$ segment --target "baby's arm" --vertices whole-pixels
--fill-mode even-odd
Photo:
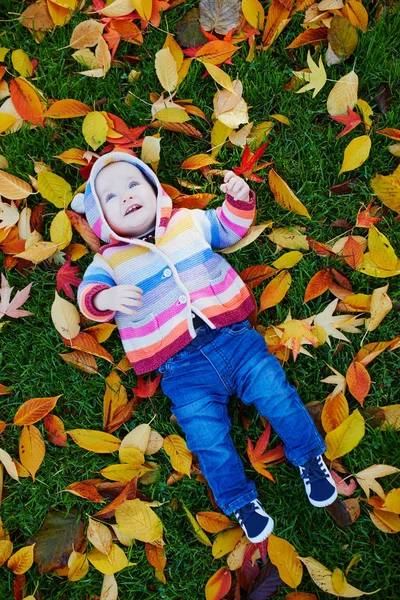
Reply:
[[[117,286],[114,279],[113,270],[107,262],[100,254],[96,254],[93,261],[86,271],[83,280],[78,289],[78,299],[80,310],[84,315],[92,320],[100,322],[107,322],[113,319],[116,311],[131,315],[135,313],[134,307],[137,307],[141,305],[142,290],[134,285],[125,285]]]
[[[221,190],[226,192],[226,197],[222,206],[216,209],[202,210],[197,209],[190,211],[196,224],[201,230],[206,240],[213,248],[220,249],[230,246],[236,243],[245,236],[254,219],[255,213],[255,194],[250,189],[247,183],[241,178],[235,175],[233,171],[229,171],[225,174],[224,182],[221,186]]]

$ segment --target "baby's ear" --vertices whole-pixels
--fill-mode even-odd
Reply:
[[[85,213],[84,200],[84,194],[82,193],[78,193],[73,199],[71,205],[70,205],[72,209],[73,210],[78,213],[83,214]]]

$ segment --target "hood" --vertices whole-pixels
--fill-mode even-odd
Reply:
[[[108,224],[105,219],[95,188],[96,177],[104,167],[114,162],[124,161],[133,165],[142,171],[147,178],[153,183],[157,190],[157,203],[155,237],[157,238],[163,235],[170,218],[172,207],[172,202],[170,198],[162,188],[160,183],[154,172],[142,161],[136,157],[124,152],[112,152],[102,156],[95,162],[93,167],[83,195],[79,194],[75,197],[70,207],[77,212],[84,212],[91,228],[98,237],[105,242],[109,243],[114,239],[125,241],[128,239],[115,233]]]

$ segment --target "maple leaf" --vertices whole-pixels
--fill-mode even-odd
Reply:
[[[274,482],[274,479],[270,472],[264,467],[268,464],[274,465],[283,461],[285,457],[284,449],[282,444],[271,450],[265,452],[269,442],[271,431],[271,427],[269,423],[257,442],[255,449],[249,437],[247,440],[247,453],[250,461],[254,469],[259,473]]]
[[[327,366],[336,374],[327,377],[320,382],[332,384],[336,386],[332,392],[331,391],[330,397],[333,398],[340,393],[344,394],[347,386],[346,378],[342,374],[336,370],[331,366],[327,364]]]
[[[381,221],[381,218],[372,215],[375,215],[378,209],[379,211],[378,207],[371,208],[374,201],[371,201],[370,203],[364,211],[359,212],[357,216],[356,227],[360,227],[371,228],[375,222]]]
[[[19,307],[26,302],[29,296],[32,283],[29,284],[24,288],[16,293],[12,301],[10,303],[11,293],[14,287],[10,287],[7,280],[3,274],[1,274],[0,303],[0,319],[5,315],[12,318],[17,318],[34,315],[34,313],[24,310],[19,310]]]
[[[272,164],[272,162],[264,163],[260,165],[256,166],[257,161],[261,158],[264,153],[266,148],[270,142],[270,140],[263,144],[253,153],[251,152],[247,142],[243,153],[240,167],[234,167],[233,170],[237,175],[243,175],[245,178],[260,182],[265,181],[252,173]]]
[[[74,293],[70,285],[79,286],[82,280],[80,278],[76,277],[76,273],[80,272],[80,266],[71,266],[71,258],[69,257],[67,261],[58,271],[56,277],[57,292],[59,293],[61,288],[67,296],[73,300],[74,300]]]
[[[309,355],[310,354],[300,347],[304,344],[311,344],[315,347],[318,343],[318,339],[312,332],[313,328],[312,325],[305,320],[299,320],[288,318],[278,328],[283,331],[277,349],[284,347],[284,346],[292,350],[294,362],[295,362],[300,351]]]
[[[155,393],[157,389],[162,376],[160,373],[152,382],[150,375],[148,378],[146,383],[141,376],[138,376],[138,388],[132,388],[132,392],[141,398],[151,398]]]
[[[326,74],[322,60],[322,57],[320,56],[318,65],[314,62],[311,56],[310,51],[308,51],[307,58],[307,63],[309,67],[311,72],[299,71],[293,71],[294,75],[303,79],[308,82],[306,85],[299,89],[296,93],[302,93],[306,91],[314,89],[313,98],[315,97],[325,84],[327,79]]]
[[[357,126],[361,121],[361,117],[355,111],[351,110],[349,106],[347,106],[347,114],[343,115],[333,116],[329,115],[331,119],[341,123],[345,124],[344,130],[336,136],[337,139],[345,135]]]
[[[314,324],[319,325],[325,330],[327,337],[327,342],[330,347],[331,344],[329,336],[343,341],[350,342],[346,336],[337,329],[341,328],[350,332],[360,332],[356,326],[362,323],[365,319],[359,320],[357,316],[345,315],[333,316],[333,312],[335,311],[339,299],[335,299],[320,313],[314,316]]]

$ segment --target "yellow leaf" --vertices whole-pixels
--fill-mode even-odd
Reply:
[[[397,514],[400,514],[400,488],[397,488],[392,490],[387,494],[383,507],[387,509],[387,510]]]
[[[335,429],[327,434],[325,439],[327,448],[325,454],[329,460],[333,460],[346,454],[356,447],[363,437],[365,433],[365,425],[364,420],[358,409],[357,409]]]
[[[283,270],[266,286],[260,298],[260,312],[276,305],[285,297],[291,285],[292,279],[289,271]]]
[[[110,531],[108,527],[98,521],[96,521],[89,517],[89,522],[86,534],[87,539],[91,542],[93,546],[103,554],[107,555],[111,552],[112,546],[112,536]]]
[[[99,111],[94,111],[85,116],[82,126],[82,131],[86,142],[93,150],[97,150],[106,140],[108,129],[108,125],[104,116]]]
[[[286,269],[291,268],[297,264],[303,257],[302,253],[298,251],[292,251],[286,253],[282,255],[271,264],[277,269]]]
[[[118,594],[118,588],[117,583],[113,574],[108,575],[104,575],[104,577],[101,592],[100,600],[117,600]]]
[[[183,161],[180,168],[185,169],[194,170],[199,169],[203,167],[218,163],[218,161],[212,157],[206,154],[197,154],[199,155],[194,155]]]
[[[0,195],[10,200],[17,200],[24,199],[32,193],[32,189],[30,185],[25,182],[21,179],[4,171],[0,170]]]
[[[251,136],[252,148],[257,148],[263,143],[274,127],[274,123],[271,121],[266,121],[254,126],[251,132]]]
[[[305,564],[310,575],[316,585],[324,591],[336,596],[338,595],[332,583],[332,572],[323,565],[311,557],[299,557],[301,561]],[[376,592],[366,593],[346,583],[346,587],[340,595],[341,597],[350,598],[356,598],[365,594],[372,594]]]
[[[86,576],[89,568],[89,564],[86,555],[79,552],[73,550],[69,557],[68,562],[68,581],[78,581]]]
[[[243,148],[246,144],[253,126],[252,122],[245,125],[237,131],[232,131],[229,135],[229,140],[235,145],[237,145]]]
[[[9,48],[4,47],[0,47],[0,62],[4,62],[5,58],[5,57],[9,51]]]
[[[306,208],[299,200],[288,185],[286,183],[276,172],[272,167],[268,174],[269,185],[276,201],[279,205],[286,209],[301,215],[311,218]]]
[[[297,588],[302,579],[303,569],[302,565],[298,557],[298,554],[293,545],[285,540],[270,533],[268,540],[268,554],[271,561],[278,569],[281,578],[289,587]]]
[[[0,199],[0,228],[7,228],[11,227],[18,222],[20,218],[20,214],[14,202],[12,200],[10,205],[6,203],[2,203]]]
[[[233,525],[229,518],[222,513],[212,512],[200,512],[196,514],[196,519],[202,528],[206,531],[212,533],[218,533],[225,530]]]
[[[204,65],[211,76],[220,86],[232,92],[234,92],[233,84],[231,79],[227,73],[217,66],[211,63],[205,62]]]
[[[182,506],[194,530],[196,539],[201,543],[206,546],[211,547],[212,545],[209,539],[205,533],[196,520],[184,504],[182,502]]]
[[[115,509],[115,516],[119,529],[123,533],[141,541],[151,543],[161,539],[163,534],[163,527],[161,521],[154,511],[145,503],[138,499],[126,501]]]
[[[214,558],[220,558],[225,555],[232,551],[243,535],[243,531],[241,527],[236,527],[222,532],[217,535],[212,546],[212,554]]]
[[[9,540],[1,539],[0,542],[0,567],[4,565],[7,560],[8,560],[12,553],[13,547],[13,543]]]
[[[332,585],[337,595],[340,596],[342,595],[348,585],[344,574],[340,569],[336,568],[335,568],[333,572],[331,577]]]
[[[17,469],[15,462],[7,452],[0,448],[0,461],[10,476],[11,477],[17,481],[19,481]]]
[[[42,170],[38,175],[38,191],[44,198],[59,208],[65,209],[70,203],[72,199],[72,190],[70,184],[64,179],[54,173]]]
[[[40,241],[33,244],[28,248],[24,251],[14,256],[25,259],[30,261],[36,264],[41,262],[49,258],[58,251],[58,246],[56,243]]]
[[[243,98],[240,98],[238,102],[233,109],[219,114],[218,119],[224,124],[228,127],[234,129],[238,128],[242,124],[248,123],[248,108],[246,103]]]
[[[240,241],[233,245],[223,249],[219,251],[223,254],[230,254],[240,249],[245,247],[250,244],[257,239],[266,228],[271,227],[272,222],[266,222],[258,225],[252,226],[249,229],[247,233]]]
[[[59,250],[63,250],[66,246],[68,246],[72,239],[72,228],[71,223],[65,211],[61,210],[56,216],[53,220],[50,226],[50,235],[51,241],[57,243]]]
[[[358,92],[358,77],[353,69],[352,71],[338,80],[328,96],[327,103],[327,107],[328,113],[332,116],[342,115],[347,113],[347,107],[353,108],[357,102]]]
[[[367,131],[371,128],[372,124],[372,121],[370,117],[373,115],[373,111],[369,104],[365,101],[361,99],[357,99],[357,105],[360,110],[361,111],[363,120],[366,127]]]
[[[184,55],[182,49],[171,34],[167,34],[167,36],[163,46],[163,48],[169,48],[170,51],[176,63],[178,71],[179,72],[182,66],[184,59]]]
[[[31,475],[34,481],[36,472],[42,463],[45,455],[45,447],[43,439],[39,430],[33,425],[24,426],[19,441],[19,454],[21,463]]]
[[[360,266],[358,266],[357,270],[365,274],[373,277],[382,278],[392,277],[400,274],[400,269],[392,270],[388,270],[380,268],[372,259],[370,252],[366,252],[363,256],[363,261]]]
[[[373,513],[368,513],[371,519],[377,528],[386,533],[394,534],[400,532],[400,520],[399,516],[393,513],[378,509],[374,509]]]
[[[104,477],[113,481],[123,482],[127,483],[133,479],[134,477],[139,476],[145,472],[149,471],[149,468],[145,467],[140,461],[135,463],[131,462],[132,463],[126,463],[120,464],[110,465],[104,468],[100,471],[103,476]]]
[[[235,548],[231,551],[227,557],[227,564],[230,570],[236,570],[243,566],[244,559],[247,551],[251,545],[251,543],[244,535],[236,545]]]
[[[23,547],[15,553],[10,557],[7,563],[7,567],[16,575],[21,575],[27,572],[31,567],[33,563],[34,555],[34,550],[35,544],[31,544],[33,545]]]
[[[178,472],[186,474],[190,477],[190,470],[192,462],[192,454],[188,449],[185,440],[179,435],[172,434],[164,439],[164,449],[170,458],[172,466]]]
[[[395,172],[386,176],[378,174],[370,181],[374,192],[383,203],[384,204],[396,212],[400,213],[400,175],[398,167]]]
[[[72,58],[78,62],[82,66],[90,69],[94,69],[98,68],[98,64],[94,53],[88,48],[83,48],[78,50],[72,54]],[[102,68],[100,72],[103,72]]]
[[[21,49],[13,51],[11,56],[12,62],[14,68],[21,76],[26,77],[31,77],[34,72],[33,66],[28,55]]]
[[[80,330],[80,316],[77,309],[73,304],[62,298],[55,291],[55,299],[51,308],[51,317],[54,325],[58,332],[65,338],[70,340],[76,337]]]
[[[393,306],[392,302],[387,293],[388,287],[388,283],[386,286],[379,288],[375,289],[372,294],[371,302],[370,306],[371,318],[366,321],[366,330],[371,331],[375,330],[379,325],[387,314],[391,311]]]
[[[385,421],[382,425],[382,430],[386,430],[388,426],[395,430],[400,430],[400,404],[394,404],[387,406],[381,407],[381,409],[384,413],[385,417]]]
[[[298,250],[309,250],[309,247],[306,236],[294,227],[287,227],[283,228],[278,228],[273,230],[272,233],[267,236],[270,240],[282,248]]]
[[[349,408],[347,400],[343,393],[338,393],[334,397],[332,393],[325,401],[321,416],[322,426],[327,433],[334,430],[346,420],[349,415]]]
[[[111,453],[117,451],[121,443],[119,439],[112,435],[98,430],[75,429],[65,432],[68,433],[76,444],[85,449],[97,453]]]
[[[163,48],[156,53],[155,64],[156,73],[159,80],[164,89],[170,93],[175,89],[178,83],[178,68],[173,56],[169,48]]]
[[[179,123],[183,123],[189,121],[191,117],[187,113],[183,108],[175,108],[164,108],[160,110],[155,113],[155,118],[163,122]]]
[[[382,233],[373,225],[369,228],[368,237],[368,247],[370,254],[370,256],[373,261],[379,267],[391,271],[399,268],[398,264],[399,262],[394,250],[386,236]]]
[[[388,465],[380,464],[376,464],[355,474],[358,483],[365,493],[368,499],[371,490],[384,499],[386,498],[383,488],[376,480],[376,478],[386,476],[400,472],[398,468]]]
[[[109,2],[100,12],[104,15],[108,17],[118,17],[125,16],[133,12],[134,8],[133,0],[114,0],[113,2]]]
[[[122,441],[120,448],[120,461],[121,459],[121,450],[128,448],[138,449],[142,455],[144,454],[150,439],[151,431],[151,427],[147,424],[144,423],[139,425],[132,430],[126,435]]]
[[[339,174],[356,169],[363,164],[368,157],[371,149],[371,141],[370,136],[364,135],[353,139],[346,148],[344,152],[344,158]]]
[[[110,552],[107,556],[96,549],[91,551],[87,554],[87,558],[89,561],[97,570],[106,575],[111,575],[122,570],[130,564],[123,550],[115,544],[113,544]]]
[[[132,3],[137,12],[139,13],[140,17],[146,21],[150,19],[152,12],[152,0],[131,0]]]
[[[288,126],[290,126],[290,122],[288,118],[285,116],[281,114],[275,113],[277,114],[271,114],[270,116],[275,119],[284,124]]]
[[[265,15],[264,14],[264,8],[258,0],[242,0],[242,11],[246,19],[251,26],[257,29],[262,29],[264,24]]]
[[[3,133],[17,121],[17,119],[14,115],[6,113],[0,113],[0,133]]]
[[[400,157],[400,143],[396,143],[389,146],[388,149],[394,156],[399,157]]]
[[[47,8],[51,17],[55,25],[60,27],[64,25],[69,22],[72,16],[72,10],[63,6],[60,6],[58,2],[56,3],[57,0],[49,0],[47,3]]]
[[[303,79],[309,83],[304,86],[295,92],[298,93],[303,93],[309,90],[314,89],[313,95],[313,99],[323,87],[326,82],[326,74],[324,66],[322,61],[322,57],[320,56],[318,65],[314,62],[311,56],[310,51],[308,51],[307,58],[307,63],[309,68],[311,72],[307,72],[301,71],[297,72],[293,71],[294,75]]]
[[[160,159],[160,150],[161,138],[153,136],[146,136],[143,141],[141,155],[141,160],[146,163],[150,164],[155,171]]]

